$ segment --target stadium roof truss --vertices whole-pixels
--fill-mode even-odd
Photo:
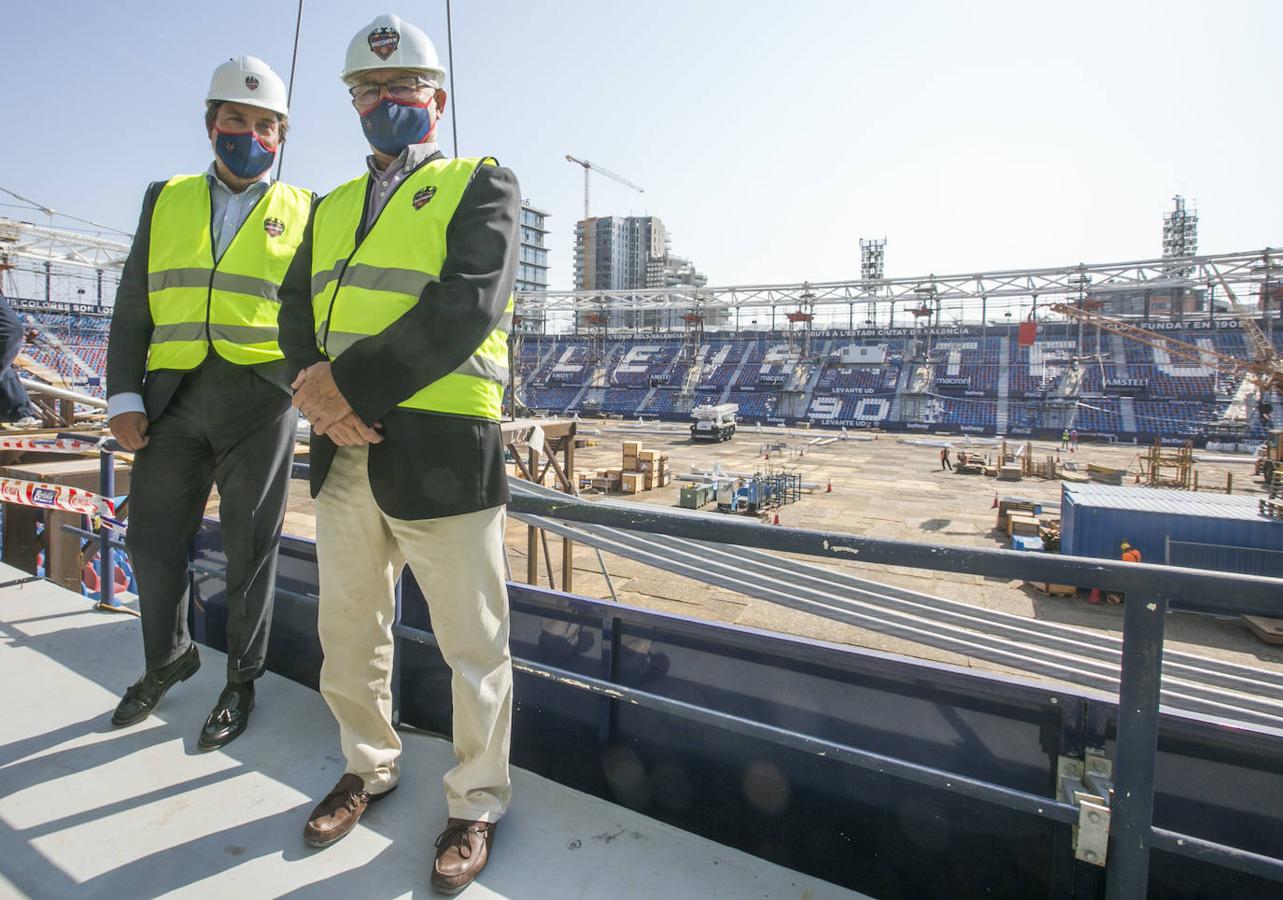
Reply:
[[[5,264],[14,265],[16,260],[46,262],[61,266],[71,266],[96,270],[119,271],[129,253],[129,245],[120,241],[70,230],[56,228],[0,217],[0,267]]]
[[[1007,298],[1064,298],[1114,291],[1209,288],[1221,278],[1230,285],[1262,284],[1283,262],[1283,251],[1273,248],[1235,253],[1100,264],[1079,264],[1057,268],[1022,269],[948,275],[930,275],[874,281],[804,282],[795,284],[612,291],[547,291],[518,293],[516,306],[531,315],[593,311],[605,308],[624,310],[781,307],[805,305],[814,307],[905,302],[920,306],[926,298],[943,301]]]

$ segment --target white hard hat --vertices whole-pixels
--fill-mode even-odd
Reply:
[[[230,101],[243,103],[266,109],[282,115],[288,115],[287,89],[283,81],[263,60],[250,56],[243,56],[230,59],[217,67],[213,74],[206,101]]]
[[[433,43],[421,29],[393,14],[382,14],[358,31],[349,43],[341,77],[346,83],[362,72],[377,69],[397,68],[419,71],[439,86],[444,82],[446,74]]]

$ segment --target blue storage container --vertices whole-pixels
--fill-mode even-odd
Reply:
[[[1136,487],[1064,483],[1062,487],[1061,550],[1062,554],[1119,560],[1121,542],[1127,541],[1140,551],[1145,562],[1278,577],[1283,577],[1283,521],[1261,517],[1255,497]]]

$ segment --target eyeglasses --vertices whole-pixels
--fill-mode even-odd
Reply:
[[[371,105],[377,102],[384,87],[390,97],[397,100],[405,100],[413,98],[420,90],[427,88],[435,89],[436,85],[432,82],[413,75],[409,75],[390,79],[386,81],[363,81],[349,87],[349,93],[356,104],[363,106]]]

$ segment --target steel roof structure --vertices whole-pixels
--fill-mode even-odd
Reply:
[[[0,217],[0,264],[15,259],[35,261],[98,270],[120,270],[129,252],[129,244],[105,237]]]
[[[617,310],[701,309],[707,307],[746,308],[852,306],[860,304],[915,304],[944,301],[976,301],[1006,298],[1065,298],[1114,291],[1177,289],[1211,289],[1217,282],[1217,272],[1229,285],[1261,285],[1283,273],[1283,250],[1268,247],[1258,250],[1212,255],[1093,264],[1081,263],[1061,267],[1002,270],[944,275],[931,274],[870,281],[803,282],[792,284],[675,288],[614,291],[591,290],[524,292],[516,295],[517,311],[533,317],[546,314]]]

